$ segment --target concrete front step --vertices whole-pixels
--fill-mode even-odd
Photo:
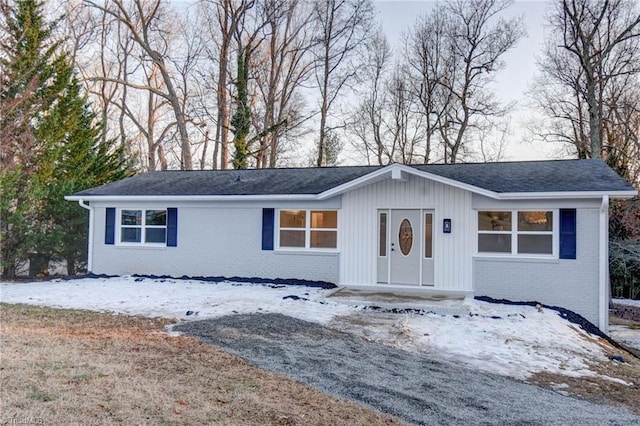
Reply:
[[[414,310],[428,312],[443,315],[465,315],[469,313],[469,308],[464,303],[465,297],[472,297],[471,292],[453,292],[422,288],[418,289],[392,288],[382,289],[378,288],[361,288],[343,287],[337,289],[326,297],[334,302],[352,305],[379,307],[386,310]]]

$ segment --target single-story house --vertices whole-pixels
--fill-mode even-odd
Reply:
[[[439,294],[480,295],[561,306],[577,312],[605,331],[608,325],[608,210],[610,198],[631,198],[637,191],[600,160],[560,160],[550,161],[461,164],[404,165],[271,169],[149,172],[67,196],[66,200],[77,201],[90,212],[88,270],[100,274],[144,274],[182,276],[229,276],[302,279],[328,281],[345,287],[429,292]]]

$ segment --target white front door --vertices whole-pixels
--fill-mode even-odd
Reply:
[[[385,283],[407,285],[434,285],[434,237],[433,228],[434,210],[405,209],[399,210],[378,210],[378,245],[377,268],[377,283]]]
[[[393,284],[412,284],[416,285],[420,284],[421,252],[421,215],[420,210],[391,210],[390,231],[390,282]]]

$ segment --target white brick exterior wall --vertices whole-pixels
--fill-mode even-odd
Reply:
[[[568,260],[557,259],[553,260],[479,257],[474,257],[474,287],[475,295],[480,296],[484,295],[496,298],[503,298],[515,301],[536,301],[546,304],[564,307],[580,314],[598,326],[598,293],[599,289],[598,276],[599,242],[598,232],[599,226],[599,209],[577,209],[577,255],[575,260]]]
[[[210,206],[183,206],[177,205],[165,206],[136,204],[126,206],[130,208],[155,208],[178,207],[178,247],[141,247],[104,244],[105,220],[105,206],[95,207],[95,235],[92,273],[125,275],[129,273],[180,276],[229,276],[272,278],[292,278],[338,282],[338,253],[262,251],[262,208],[214,208]]]
[[[411,176],[405,181],[381,181],[320,202],[275,201],[266,206],[261,202],[184,202],[163,204],[94,202],[92,272],[117,275],[144,274],[182,276],[232,276],[270,278],[290,278],[327,281],[347,285],[376,285],[377,210],[399,208],[428,209],[434,211],[435,290],[473,290],[475,294],[520,301],[538,301],[545,304],[561,306],[579,313],[598,326],[607,326],[599,323],[599,203],[594,200],[536,200],[503,202],[474,195],[464,190]],[[507,257],[474,256],[477,250],[477,209],[552,209],[577,207],[577,260]],[[325,208],[338,209],[338,252],[262,250],[262,207],[305,209]],[[140,209],[178,207],[177,247],[156,247],[109,245],[104,244],[106,207]],[[453,232],[445,235],[441,230],[443,218],[452,218]]]

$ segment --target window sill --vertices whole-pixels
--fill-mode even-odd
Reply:
[[[473,256],[474,260],[484,262],[506,262],[529,263],[559,263],[559,259],[557,257],[547,256],[526,256],[504,255],[493,255],[477,254]]]
[[[327,249],[323,250],[315,249],[288,249],[280,248],[274,250],[274,254],[287,255],[294,255],[317,256],[336,256],[340,254],[339,250],[335,249]]]
[[[158,245],[146,244],[126,244],[122,243],[124,244],[115,244],[114,246],[119,249],[143,249],[148,250],[146,249],[156,250],[165,249],[167,248],[166,244],[161,244],[163,245],[157,244]]]

